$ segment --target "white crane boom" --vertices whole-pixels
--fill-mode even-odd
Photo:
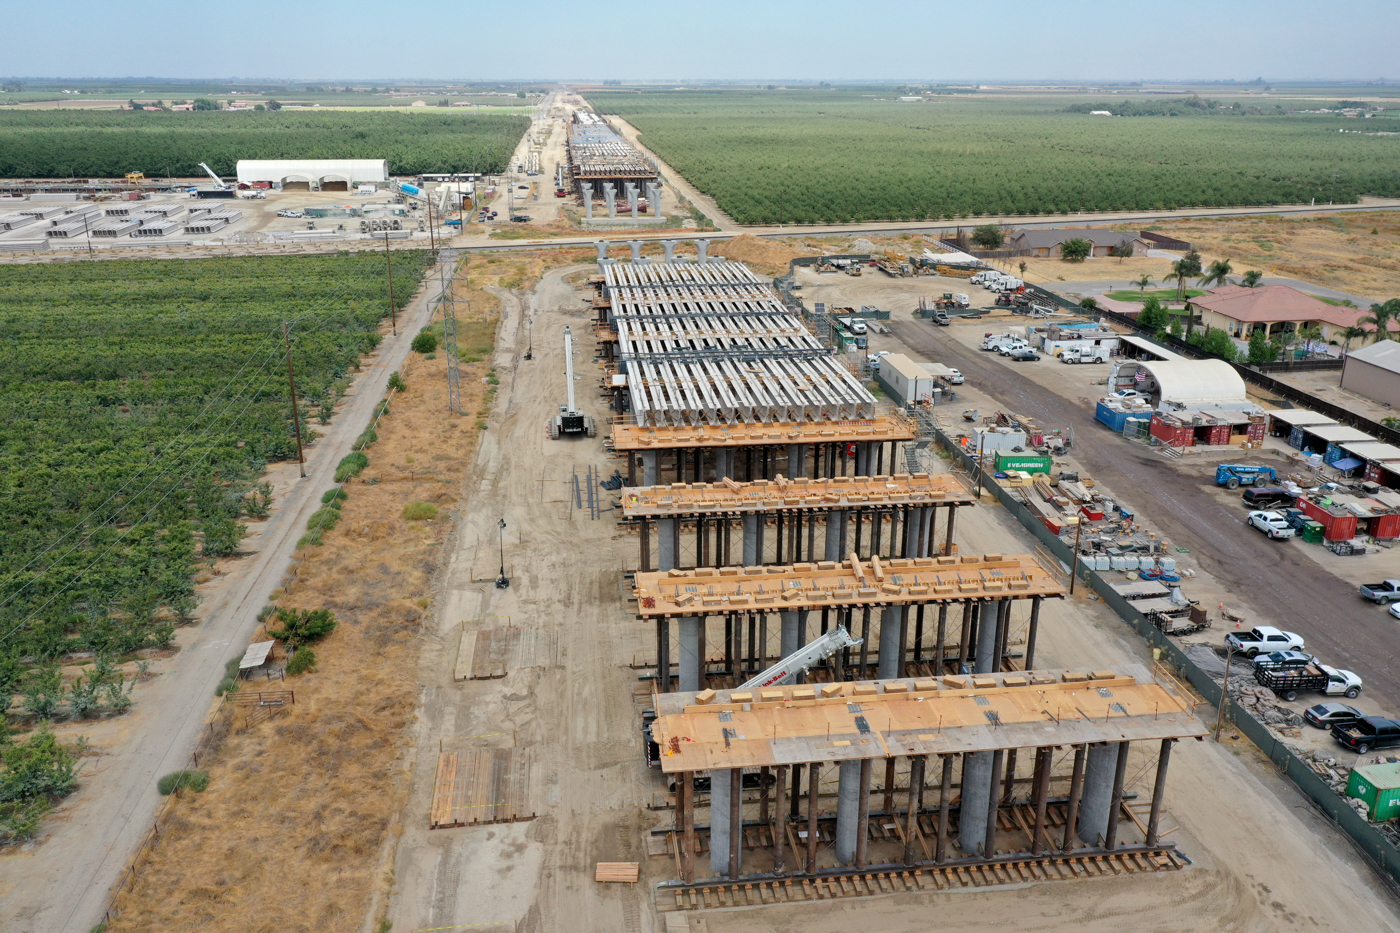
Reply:
[[[863,640],[852,638],[844,626],[839,625],[834,629],[827,632],[749,680],[739,685],[736,690],[745,691],[792,683],[796,677],[844,648],[859,646]]]
[[[564,333],[564,348],[566,367],[567,404],[567,414],[574,414],[577,410],[575,406],[575,396],[574,377],[572,357],[572,339],[570,327],[566,326]]]
[[[213,180],[219,189],[223,189],[228,187],[218,175],[206,164],[201,162],[199,164]]]

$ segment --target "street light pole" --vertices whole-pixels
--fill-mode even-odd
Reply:
[[[496,588],[501,589],[509,588],[510,582],[505,573],[504,556],[504,532],[506,524],[503,518],[498,521],[498,525],[500,541],[500,547],[501,563],[499,575],[495,582]]]

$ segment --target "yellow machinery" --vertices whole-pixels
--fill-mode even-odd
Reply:
[[[126,173],[125,178],[128,183],[133,184],[143,183],[145,179],[144,173],[139,171]]]

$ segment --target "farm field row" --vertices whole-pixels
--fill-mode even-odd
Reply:
[[[1192,115],[1105,117],[1064,110],[1084,99],[937,97],[922,103],[905,103],[850,91],[645,91],[587,93],[587,100],[598,112],[620,115],[639,129],[642,141],[741,224],[947,219],[980,215],[1150,210],[1355,200],[1361,195],[1400,196],[1400,174],[1394,170],[1400,138],[1356,132],[1364,122],[1331,115],[1290,114],[1283,110],[1247,113],[1187,108]],[[1382,117],[1364,120],[1365,131],[1400,131],[1400,119]]]
[[[234,552],[243,533],[240,521],[266,513],[268,491],[257,484],[266,463],[296,456],[281,325],[290,321],[304,438],[328,420],[362,354],[376,347],[388,302],[383,255],[374,252],[329,256],[127,261],[0,266],[0,290],[7,296],[0,320],[7,338],[0,347],[0,664],[0,696],[22,687],[14,660],[43,665],[74,650],[116,656],[168,641],[176,624],[194,608],[193,572],[197,561]],[[406,305],[429,259],[425,252],[395,253],[395,304]]]
[[[0,178],[120,177],[133,170],[164,177],[197,175],[202,161],[223,176],[234,175],[238,159],[332,158],[339,159],[387,159],[392,174],[458,171],[492,173],[503,171],[511,154],[529,125],[529,117],[368,110],[360,112],[216,112],[170,113],[82,110],[0,110]]]

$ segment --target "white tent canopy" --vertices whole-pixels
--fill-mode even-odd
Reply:
[[[1259,407],[1248,401],[1245,384],[1234,368],[1222,360],[1141,360],[1121,363],[1116,379],[1120,382],[1133,377],[1136,371],[1143,371],[1152,380],[1147,385],[1163,410],[1203,410],[1220,409],[1254,411]]]

